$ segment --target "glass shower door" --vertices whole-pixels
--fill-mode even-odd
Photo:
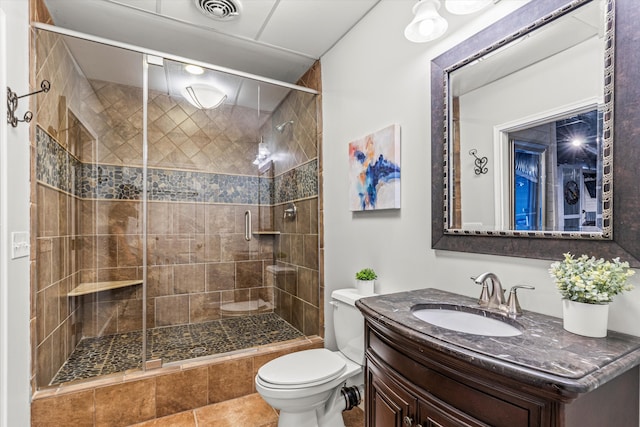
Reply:
[[[266,218],[259,199],[260,189],[259,167],[254,163],[260,146],[260,127],[267,117],[259,108],[259,85],[242,77],[165,59],[149,66],[148,127],[148,302],[154,310],[150,317],[149,354],[152,359],[161,359],[163,363],[238,350],[238,340],[230,339],[220,320],[253,312],[272,311],[272,294],[264,285],[265,265],[273,262],[273,241],[265,243],[253,232],[260,230],[260,217]]]
[[[37,221],[38,225],[36,271],[36,382],[40,387],[140,368],[142,364],[143,321],[142,192],[142,124],[142,54],[36,29],[37,78],[51,81],[51,91],[39,99],[36,132]]]

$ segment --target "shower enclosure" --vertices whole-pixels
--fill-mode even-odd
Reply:
[[[318,215],[318,152],[316,91],[210,66],[187,67],[191,61],[117,44],[100,43],[65,32],[35,29],[35,79],[51,81],[51,92],[38,95],[35,122],[35,156],[34,179],[36,254],[33,289],[35,383],[38,388],[135,369],[148,369],[196,357],[210,357],[244,349],[320,334],[320,309]]]

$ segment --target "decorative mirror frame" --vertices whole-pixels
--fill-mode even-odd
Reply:
[[[601,199],[602,206],[601,211],[602,225],[599,231],[575,231],[541,230],[529,231],[507,230],[477,230],[451,227],[451,212],[448,205],[454,203],[450,198],[451,190],[448,181],[444,181],[444,201],[443,205],[445,226],[445,234],[462,234],[500,236],[522,236],[534,238],[571,238],[608,239],[612,238],[612,224],[611,220],[612,206],[611,202],[612,188],[611,148],[613,139],[612,131],[613,119],[613,85],[614,59],[613,0],[605,0],[607,6],[605,23],[605,57],[601,58],[604,75],[604,88],[602,108],[603,122],[602,154],[603,152]],[[583,5],[599,0],[574,0],[570,6],[561,8],[514,33],[494,44],[459,62],[444,70],[445,99],[444,114],[445,129],[444,138],[444,160],[446,164],[451,151],[450,145],[451,137],[447,134],[451,131],[450,96],[451,87],[449,83],[451,73],[492,53],[497,51],[543,27],[552,21],[565,16]],[[450,169],[455,167],[451,161],[449,165],[449,179],[454,172]]]
[[[611,240],[595,237],[590,233],[573,233],[568,236],[550,235],[545,238],[531,237],[525,232],[482,232],[456,233],[446,229],[448,212],[444,207],[447,200],[447,173],[448,169],[446,123],[447,94],[446,73],[458,65],[504,45],[518,36],[527,33],[583,4],[586,0],[534,0],[431,61],[432,217],[432,248],[446,250],[543,259],[559,259],[566,252],[609,258],[618,257],[636,267],[640,267],[640,193],[637,188],[640,181],[640,171],[634,159],[640,159],[640,64],[640,57],[636,54],[633,41],[638,34],[636,24],[640,18],[640,13],[630,0],[608,0],[608,5],[613,11],[611,18],[615,33],[614,98],[613,159],[611,165],[616,194],[613,198],[612,233]]]

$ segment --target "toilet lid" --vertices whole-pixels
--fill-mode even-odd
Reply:
[[[330,350],[322,348],[297,352],[282,356],[269,362],[261,367],[258,371],[258,375],[263,381],[277,385],[287,385],[291,386],[330,381],[342,374],[346,368],[346,364],[345,360]]]

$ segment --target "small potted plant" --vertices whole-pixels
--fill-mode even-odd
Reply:
[[[361,295],[371,295],[374,293],[374,289],[375,279],[377,279],[377,275],[373,269],[369,268],[364,268],[356,273],[355,277],[356,281],[356,287]]]
[[[585,255],[575,258],[569,253],[565,253],[563,260],[551,264],[549,271],[554,280],[557,287],[563,298],[563,315],[564,329],[577,334],[592,337],[605,337],[607,333],[608,312],[609,304],[615,295],[633,289],[633,285],[627,283],[627,279],[635,273],[629,266],[628,262],[621,262],[618,257],[608,261]]]

